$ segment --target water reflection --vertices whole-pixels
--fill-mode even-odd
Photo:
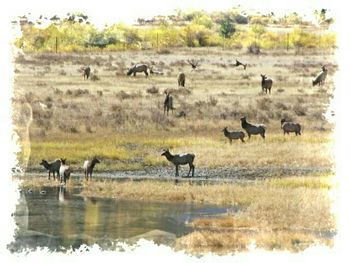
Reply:
[[[226,208],[220,208],[213,206],[176,203],[145,202],[108,199],[85,198],[77,196],[79,189],[68,189],[64,187],[45,188],[46,194],[42,195],[38,189],[30,194],[23,190],[16,209],[15,220],[18,226],[15,238],[15,242],[10,245],[10,249],[17,251],[22,248],[27,247],[32,248],[46,246],[54,250],[63,248],[78,247],[84,243],[90,245],[96,243],[100,244],[112,241],[130,238],[156,229],[172,233],[178,236],[184,235],[191,230],[184,224],[196,217],[202,217],[225,212]]]

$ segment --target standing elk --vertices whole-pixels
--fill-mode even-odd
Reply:
[[[166,111],[168,116],[169,110],[172,110],[172,114],[174,109],[173,104],[173,97],[171,95],[169,91],[165,91],[166,96],[164,102],[164,116]]]
[[[61,160],[59,159],[52,162],[50,163],[45,160],[42,160],[40,164],[41,165],[43,165],[45,169],[49,171],[49,175],[48,179],[50,180],[51,171],[53,174],[53,178],[55,181],[55,173],[57,173],[57,178],[59,178],[59,171],[61,164]]]
[[[323,85],[327,76],[327,71],[328,71],[324,65],[322,66],[322,70],[312,82],[313,86],[318,85]]]
[[[224,132],[224,136],[228,138],[230,142],[231,145],[232,143],[233,138],[235,140],[239,139],[242,141],[240,142],[245,142],[244,139],[245,135],[244,132],[240,131],[228,131],[227,127],[225,127],[222,131]]]
[[[288,122],[284,119],[282,119],[281,122],[281,128],[283,131],[285,136],[286,133],[289,134],[289,132],[294,132],[296,136],[299,135],[301,135],[301,125],[299,123],[289,122]]]
[[[250,140],[251,135],[256,135],[260,134],[263,139],[265,139],[265,125],[261,124],[251,124],[246,121],[246,117],[242,117],[241,120],[241,126],[247,133]]]
[[[261,74],[262,81],[261,84],[262,90],[264,93],[264,89],[266,94],[267,94],[267,90],[269,90],[269,94],[271,93],[272,83],[273,85],[273,80],[269,78],[266,77],[266,75]]]
[[[88,80],[89,78],[91,73],[91,69],[88,65],[87,67],[83,67],[82,69],[83,71],[83,75],[85,81],[85,79]]]
[[[97,163],[101,163],[100,162],[97,158],[93,158],[92,160],[85,160],[84,164],[83,165],[84,172],[85,178],[87,181],[89,177],[90,174],[90,180],[92,179],[92,175],[93,171],[94,168]]]
[[[172,155],[168,149],[166,149],[161,155],[161,156],[165,156],[168,161],[174,164],[176,168],[175,177],[179,176],[178,169],[179,165],[184,165],[188,164],[190,168],[189,172],[188,172],[187,176],[188,178],[190,173],[192,170],[192,178],[194,175],[194,171],[195,167],[193,164],[193,160],[194,162],[195,155],[190,153],[184,154],[180,154]]]
[[[185,87],[185,75],[182,71],[178,76],[178,86],[183,87]]]
[[[70,176],[70,175],[72,171],[70,166],[66,165],[66,159],[60,159],[61,161],[61,165],[59,171],[60,178],[60,182],[64,181],[64,184],[66,184],[66,181],[69,180]]]

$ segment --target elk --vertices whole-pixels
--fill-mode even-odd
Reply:
[[[66,165],[66,159],[60,159],[61,163],[60,169],[59,170],[60,180],[61,184],[63,180],[65,185],[68,179],[69,181],[70,175],[72,171],[70,166]]]
[[[267,90],[269,90],[269,94],[271,93],[272,83],[273,85],[273,80],[269,78],[266,77],[266,75],[261,74],[262,81],[261,84],[262,90],[264,93],[264,89],[266,94],[267,94]]]
[[[228,138],[230,142],[230,144],[232,144],[232,140],[236,140],[239,139],[242,141],[240,142],[245,142],[244,139],[245,135],[244,132],[240,131],[228,131],[228,129],[226,126],[222,131],[224,132],[224,136]]]
[[[178,86],[183,87],[185,87],[185,75],[182,71],[178,76]]]
[[[251,124],[246,121],[246,117],[242,117],[241,120],[241,126],[247,133],[250,140],[251,135],[256,135],[260,134],[263,139],[265,139],[265,125],[261,124]]]
[[[319,86],[324,84],[325,80],[327,76],[327,71],[328,71],[325,66],[324,64],[322,67],[322,70],[312,82],[313,86],[317,85],[318,84]]]
[[[187,176],[188,178],[190,173],[192,170],[192,178],[194,175],[194,171],[195,167],[193,164],[193,160],[194,162],[195,155],[191,153],[182,154],[178,154],[172,155],[168,149],[166,149],[161,155],[161,156],[165,156],[167,160],[175,165],[176,169],[175,173],[175,177],[179,176],[178,169],[179,165],[184,165],[188,164],[190,168],[189,172],[188,172]]]
[[[42,160],[40,164],[41,165],[43,165],[45,169],[49,171],[49,175],[48,179],[50,180],[51,171],[53,174],[53,178],[55,181],[55,173],[57,173],[57,178],[59,178],[59,171],[61,164],[61,160],[59,159],[52,162],[50,163],[45,160]]]
[[[83,71],[83,75],[85,81],[85,79],[88,80],[89,78],[91,73],[91,69],[88,65],[87,67],[83,67],[82,69]]]
[[[128,70],[127,74],[129,77],[132,73],[135,78],[136,74],[136,73],[143,72],[144,72],[146,77],[148,77],[149,73],[148,75],[148,69],[149,69],[148,65],[144,64],[136,64]]]
[[[235,65],[236,67],[241,66],[243,66],[244,70],[246,70],[247,64],[244,64],[239,61],[236,59],[236,64]]]
[[[93,171],[94,168],[97,163],[101,163],[100,162],[97,158],[93,158],[92,160],[85,160],[83,166],[84,171],[85,179],[88,180],[90,174],[90,180],[92,179],[92,175]]]
[[[194,71],[199,65],[199,61],[197,60],[192,59],[190,60],[188,59],[187,61],[191,66]]]
[[[281,128],[283,131],[285,136],[286,133],[289,134],[289,132],[294,132],[296,136],[299,135],[301,135],[301,125],[298,123],[291,122],[287,122],[285,119],[281,119]]]
[[[168,116],[168,114],[170,109],[172,110],[172,114],[174,109],[173,104],[173,98],[170,93],[171,92],[165,91],[166,96],[164,102],[164,116],[166,111]]]

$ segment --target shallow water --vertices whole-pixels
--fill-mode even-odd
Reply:
[[[209,205],[203,205],[183,203],[171,203],[149,202],[94,198],[85,198],[78,196],[80,189],[68,189],[64,187],[49,187],[38,190],[27,191],[29,189],[23,189],[20,194],[20,198],[14,216],[15,221],[18,228],[15,235],[15,241],[8,246],[11,251],[18,251],[24,248],[48,247],[52,250],[65,250],[71,248],[78,248],[82,244],[98,244],[107,249],[112,248],[110,243],[119,240],[129,240],[133,237],[138,236],[153,230],[161,230],[156,233],[167,237],[161,240],[167,240],[187,234],[192,230],[185,224],[195,218],[212,216],[227,212],[226,208]]]

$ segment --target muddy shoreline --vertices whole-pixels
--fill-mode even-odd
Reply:
[[[203,179],[220,180],[218,179],[235,180],[251,180],[262,179],[285,176],[304,176],[322,173],[331,173],[334,171],[330,168],[318,167],[286,167],[271,166],[267,167],[252,168],[242,167],[232,167],[210,168],[199,168],[195,170],[195,176],[190,178],[199,180]],[[93,175],[94,178],[110,179],[126,178],[135,179],[174,179],[175,171],[173,167],[153,167],[151,168],[147,168],[143,170],[127,171],[96,171]],[[44,170],[35,168],[36,169],[27,169],[24,173],[25,176],[45,176],[48,174]],[[180,167],[180,176],[175,178],[180,180],[188,178],[186,176],[188,171],[187,167]],[[83,177],[83,172],[80,168],[75,170],[73,170],[72,177]],[[21,174],[14,172],[15,176]]]

